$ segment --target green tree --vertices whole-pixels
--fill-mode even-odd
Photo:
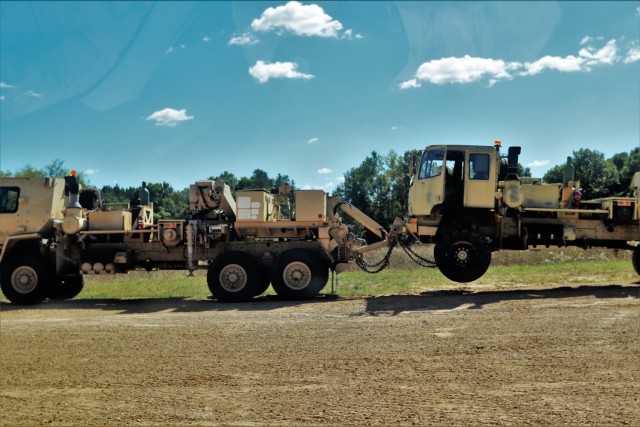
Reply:
[[[216,176],[211,177],[207,178],[214,181],[223,180],[230,188],[233,195],[235,196],[235,192],[238,185],[239,180],[234,174],[230,172],[225,170],[220,174]]]
[[[532,177],[532,173],[530,168],[528,167],[525,168],[522,164],[518,163],[518,176],[521,177]]]
[[[618,170],[620,176],[618,185],[613,190],[613,194],[620,195],[628,193],[631,180],[634,174],[640,171],[640,147],[632,150],[628,153],[620,153],[616,154],[610,159],[615,165]]]
[[[590,199],[608,196],[613,194],[613,191],[619,183],[620,175],[614,163],[610,160],[605,159],[604,154],[596,150],[585,149],[573,150],[572,163],[575,168],[575,179],[580,181],[585,198]],[[562,182],[562,172],[565,165],[556,165],[543,176],[544,182]]]
[[[387,156],[381,156],[374,150],[359,166],[352,168],[344,174],[344,182],[337,187],[332,195],[340,197],[344,201],[357,207],[381,225],[385,227],[392,223],[395,217],[404,217],[407,212],[407,200],[410,178],[407,173],[411,154],[419,154],[419,151],[407,151],[401,157],[395,151],[390,151]],[[362,233],[362,227],[356,225],[354,231]],[[349,219],[346,223],[353,223]]]
[[[7,177],[20,177],[24,178],[41,177],[62,177],[70,175],[70,170],[64,166],[64,160],[54,159],[52,162],[41,168],[35,168],[29,163],[28,163],[13,173],[9,171],[0,171],[0,176]],[[89,185],[89,180],[85,174],[79,171],[77,174],[80,184],[84,186]]]

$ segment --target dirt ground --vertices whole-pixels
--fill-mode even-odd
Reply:
[[[341,299],[329,296],[302,303],[280,301],[272,297],[245,304],[222,304],[208,300],[162,299],[132,300],[79,300],[22,308],[2,303],[0,310],[0,425],[153,425],[458,425],[462,424],[637,425],[640,417],[640,285],[614,285],[497,290],[463,288],[413,295],[400,295],[363,299]]]

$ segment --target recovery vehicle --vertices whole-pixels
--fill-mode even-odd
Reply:
[[[504,249],[523,250],[538,246],[578,246],[583,248],[596,247],[632,250],[632,261],[636,272],[640,275],[640,173],[635,173],[630,186],[630,197],[608,197],[591,200],[583,200],[581,188],[569,159],[563,174],[563,183],[543,183],[539,180],[518,177],[518,159],[521,147],[510,147],[506,156],[501,155],[501,141],[496,141],[493,146],[433,145],[423,150],[418,167],[413,167],[415,159],[410,164],[412,178],[408,202],[409,215],[406,219],[406,231],[417,240],[434,244],[434,262],[445,277],[458,282],[470,282],[482,276],[490,265],[492,252]]]
[[[134,205],[103,204],[100,192],[92,188],[81,189],[78,179],[74,173],[64,178],[0,178],[0,286],[4,295],[15,304],[35,304],[47,298],[70,299],[83,290],[85,274],[125,273],[133,269],[182,269],[186,270],[207,269],[207,283],[214,297],[223,301],[244,301],[261,294],[271,285],[280,296],[289,299],[303,299],[313,297],[327,285],[330,271],[339,272],[351,261],[362,258],[364,252],[393,244],[402,226],[391,227],[389,232],[356,208],[320,190],[303,190],[293,193],[286,182],[275,191],[258,190],[238,191],[234,200],[228,185],[222,181],[198,180],[189,189],[190,220],[153,219],[153,205],[144,187]],[[382,240],[376,244],[362,248],[339,215],[339,211],[353,217]]]

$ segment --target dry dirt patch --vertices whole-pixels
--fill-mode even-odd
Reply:
[[[635,424],[640,417],[640,287],[609,285],[572,288],[483,290],[464,289],[363,299],[338,299],[327,297],[304,303],[284,302],[268,298],[247,304],[221,304],[207,300],[162,299],[140,300],[79,300],[20,309],[3,303],[0,319],[0,424],[66,424],[332,425],[521,424]]]

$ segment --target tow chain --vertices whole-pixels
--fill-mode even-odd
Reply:
[[[389,266],[391,254],[395,246],[395,242],[389,245],[389,248],[384,257],[379,261],[375,263],[367,263],[361,255],[355,258],[355,264],[367,273],[375,274],[380,272]],[[406,242],[406,237],[402,236],[396,240],[410,259],[418,265],[427,268],[435,268],[436,264],[434,260],[422,256],[416,253],[411,247],[410,243]]]
[[[395,244],[389,244],[389,249],[383,258],[379,261],[375,263],[371,264],[367,263],[363,258],[362,255],[356,257],[355,262],[363,271],[373,274],[378,273],[388,267],[391,254],[394,248]]]
[[[411,247],[409,243],[404,241],[406,240],[402,237],[398,239],[398,240],[402,248],[409,258],[417,264],[423,267],[428,268],[435,268],[436,266],[435,260],[433,260],[423,257],[415,252]]]

